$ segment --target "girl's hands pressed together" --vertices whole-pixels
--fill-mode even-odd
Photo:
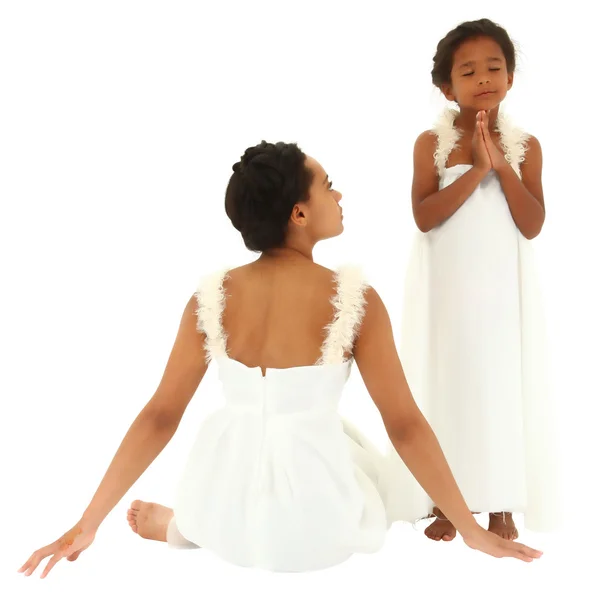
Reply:
[[[491,168],[497,172],[500,172],[509,166],[503,151],[496,143],[493,139],[489,123],[489,111],[481,111],[478,114],[478,121],[480,113],[481,115],[482,131],[484,143],[488,153],[491,164]]]
[[[476,169],[480,170],[486,173],[492,169],[492,162],[488,150],[486,146],[483,128],[483,115],[484,111],[479,111],[476,117],[476,121],[474,133],[472,141],[473,165]]]

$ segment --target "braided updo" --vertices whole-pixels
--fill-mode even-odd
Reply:
[[[241,234],[247,248],[252,251],[262,252],[283,246],[287,234],[288,224],[293,208],[297,203],[308,199],[313,174],[305,165],[306,156],[295,143],[269,143],[263,141],[258,145],[248,148],[240,160],[233,165],[233,172],[226,190],[225,203],[226,212],[233,225]]]

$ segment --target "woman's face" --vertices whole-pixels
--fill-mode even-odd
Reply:
[[[307,156],[305,165],[311,172],[313,177],[309,192],[308,201],[297,203],[292,213],[292,222],[301,222],[310,238],[314,242],[338,236],[343,232],[342,210],[339,204],[342,198],[341,193],[334,189],[330,180],[324,169],[314,158]]]

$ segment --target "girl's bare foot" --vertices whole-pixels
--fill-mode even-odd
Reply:
[[[132,530],[143,538],[157,541],[166,542],[167,527],[173,516],[173,509],[154,503],[144,502],[137,500],[132,503],[127,515],[127,519]]]
[[[425,535],[429,538],[435,541],[452,541],[456,536],[456,529],[452,524],[436,506],[433,510],[433,516],[437,517],[435,521],[425,530]]]
[[[490,513],[489,518],[489,525],[488,530],[502,538],[508,540],[514,540],[518,538],[518,531],[516,527],[511,513]]]

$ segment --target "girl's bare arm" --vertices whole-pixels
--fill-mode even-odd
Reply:
[[[487,174],[487,170],[474,166],[450,185],[441,190],[439,188],[439,178],[433,159],[437,141],[435,134],[428,131],[423,133],[417,138],[414,149],[414,165],[412,191],[412,204],[414,218],[418,228],[424,232],[430,231],[452,216],[464,203],[474,191]]]
[[[498,174],[513,220],[524,237],[528,239],[533,239],[541,232],[545,219],[545,209],[542,182],[542,153],[541,146],[537,138],[531,136],[528,141],[528,148],[525,159],[521,166],[522,180],[518,176],[512,167],[507,163],[497,170]]]

